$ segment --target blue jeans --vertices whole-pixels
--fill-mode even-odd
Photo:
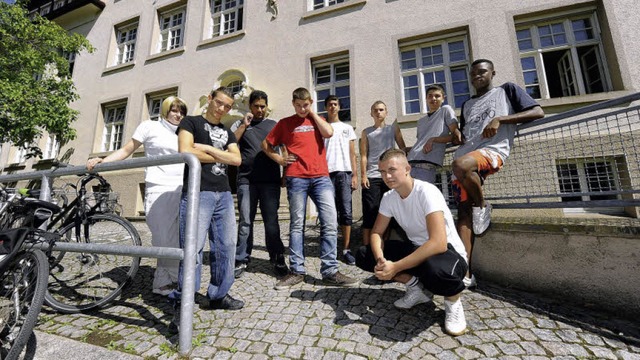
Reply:
[[[208,234],[210,249],[210,269],[211,277],[207,292],[208,298],[213,300],[223,298],[229,291],[234,281],[234,264],[237,233],[233,200],[230,192],[223,192],[201,191],[197,219],[197,252],[195,288],[196,293],[200,288],[203,254],[206,239]],[[180,247],[184,249],[187,201],[186,193],[183,192],[180,203]],[[180,301],[183,278],[183,262],[181,261],[179,266],[178,289],[172,292],[168,297],[176,301]]]
[[[328,176],[309,178],[286,177],[287,189],[290,211],[290,237],[289,241],[290,259],[290,268],[293,273],[300,274],[305,274],[304,259],[304,232],[306,213],[307,195],[311,198],[318,210],[321,228],[320,243],[320,255],[321,265],[320,272],[323,278],[334,275],[338,271],[337,250],[337,218],[333,186]]]
[[[278,213],[280,197],[281,192],[279,183],[273,184],[266,183],[262,184],[242,184],[238,185],[237,195],[239,211],[238,236],[235,259],[236,263],[247,263],[252,252],[253,244],[253,227],[259,202],[262,217],[265,229],[265,239],[267,250],[271,259],[275,260],[275,256],[284,253],[284,246],[280,234],[280,230],[278,218]]]
[[[338,218],[338,224],[344,226],[352,226],[352,191],[351,186],[352,172],[337,171],[330,173],[330,178],[334,187],[335,193],[335,201]]]

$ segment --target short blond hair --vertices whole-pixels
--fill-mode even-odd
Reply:
[[[183,116],[186,116],[188,111],[187,106],[184,100],[176,96],[169,96],[162,102],[161,109],[161,114],[162,118],[166,119],[170,110],[173,106],[177,106]]]
[[[292,99],[293,101],[298,100],[312,100],[312,98],[310,92],[305,88],[302,87],[295,89],[292,94]]]

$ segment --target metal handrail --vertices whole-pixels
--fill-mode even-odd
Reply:
[[[191,350],[192,345],[194,297],[195,291],[195,274],[197,250],[197,212],[199,205],[199,196],[201,168],[200,162],[194,154],[175,154],[171,155],[152,156],[98,164],[91,172],[101,172],[182,163],[186,163],[189,169],[188,180],[186,220],[184,249],[160,247],[145,248],[125,245],[108,246],[96,244],[64,243],[60,242],[55,245],[54,249],[62,251],[75,252],[89,252],[103,254],[121,254],[142,257],[173,259],[183,261],[183,283],[180,313],[179,350],[180,355],[187,355]],[[51,199],[51,179],[60,176],[84,174],[88,172],[86,166],[68,166],[53,169],[6,175],[0,175],[0,183],[4,183],[25,180],[41,179],[41,186],[40,199],[48,201]]]

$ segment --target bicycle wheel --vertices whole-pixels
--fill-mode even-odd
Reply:
[[[16,359],[22,351],[32,334],[38,318],[43,302],[47,286],[48,268],[48,260],[42,251],[35,249],[27,251],[23,251],[17,254],[7,267],[0,282],[0,359]]]
[[[51,263],[48,288],[45,298],[46,304],[58,311],[64,313],[76,313],[86,311],[104,306],[117,297],[125,286],[135,275],[139,266],[140,258],[127,255],[112,255],[89,253],[68,252],[52,251],[51,258],[56,260]],[[87,224],[76,225],[70,224],[60,230],[61,240],[82,243],[110,245],[128,245],[141,246],[141,241],[138,232],[128,221],[114,214],[93,214],[87,220]]]

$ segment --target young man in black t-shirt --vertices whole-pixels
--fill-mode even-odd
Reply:
[[[235,277],[239,278],[245,270],[250,259],[253,246],[253,228],[259,202],[265,229],[265,240],[268,253],[276,274],[282,276],[288,273],[284,255],[284,247],[280,233],[278,213],[281,190],[281,180],[280,165],[268,157],[262,150],[261,145],[263,141],[276,124],[275,120],[265,118],[268,104],[268,96],[264,91],[254,90],[249,96],[250,112],[232,125],[231,129],[238,140],[242,161],[238,170],[237,185],[237,194],[239,211],[238,238],[236,250],[235,271]]]

